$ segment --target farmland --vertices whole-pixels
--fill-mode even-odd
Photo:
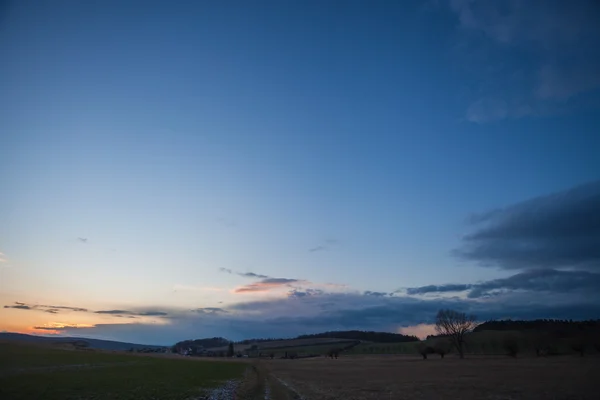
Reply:
[[[572,352],[552,357],[536,357],[531,351],[524,351],[515,358],[490,354],[474,354],[476,349],[487,348],[485,343],[499,341],[502,335],[514,333],[481,332],[471,335],[470,351],[463,361],[452,353],[443,359],[433,354],[425,361],[417,354],[416,347],[419,343],[362,343],[335,359],[320,357],[294,360],[282,359],[185,357],[168,354],[136,354],[75,349],[66,347],[5,342],[0,342],[0,399],[166,399],[199,400],[204,399],[237,400],[315,400],[438,399],[442,398],[511,400],[522,399],[596,399],[600,377],[600,354],[591,350],[583,358]],[[305,349],[309,351],[323,350],[324,355],[329,347],[347,343],[331,340],[298,343],[289,340],[287,347],[265,346],[279,352]],[[529,339],[525,336],[519,340],[525,345]],[[208,397],[212,393],[220,397]]]
[[[205,360],[194,360],[179,358],[141,356],[118,353],[58,349],[40,345],[27,345],[5,342],[0,344],[0,399],[114,399],[176,399],[199,398],[207,389],[220,386],[233,379],[240,379],[248,365],[242,363]]]
[[[421,360],[415,356],[389,356],[349,356],[334,360],[322,358],[299,360],[274,360],[263,363],[271,374],[306,399],[340,400],[413,399],[504,399],[597,399],[600,361],[598,357],[565,356],[553,358],[530,358],[514,359],[503,357],[482,357],[476,356],[462,360],[455,358]]]

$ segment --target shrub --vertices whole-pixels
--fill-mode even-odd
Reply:
[[[433,353],[438,354],[443,359],[445,355],[449,353],[451,349],[451,343],[447,341],[443,340],[441,340],[433,344]]]

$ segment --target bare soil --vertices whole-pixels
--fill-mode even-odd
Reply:
[[[261,361],[262,366],[271,377],[279,380],[298,394],[298,398],[309,400],[407,399],[475,399],[479,400],[548,399],[600,399],[600,357],[595,357],[517,358],[480,357],[461,360],[450,356],[445,359],[433,358],[426,360],[405,356],[358,356],[335,359],[320,358],[316,359]]]

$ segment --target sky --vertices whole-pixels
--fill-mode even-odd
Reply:
[[[171,344],[184,339],[221,336],[234,340],[256,337],[287,337],[329,330],[363,329],[424,335],[430,333],[437,309],[449,308],[476,314],[479,320],[498,318],[598,318],[600,314],[600,30],[600,8],[595,1],[300,1],[3,1],[0,7],[0,330],[45,335],[71,335],[153,344]]]

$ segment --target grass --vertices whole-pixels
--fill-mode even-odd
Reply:
[[[214,387],[227,380],[241,378],[247,365],[243,363],[178,359],[163,357],[141,356],[90,351],[62,350],[41,346],[35,346],[11,343],[0,343],[0,399],[95,399],[185,399],[200,395],[204,389]]]

